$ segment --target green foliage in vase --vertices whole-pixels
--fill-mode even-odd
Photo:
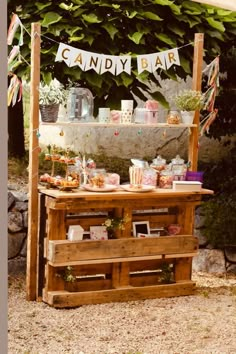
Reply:
[[[175,96],[175,101],[176,107],[180,109],[182,111],[191,111],[200,110],[203,106],[204,100],[204,96],[200,91],[192,90],[182,90],[179,94]]]
[[[39,104],[41,105],[62,104],[66,102],[67,95],[66,91],[63,87],[63,86],[58,80],[54,79],[52,80],[51,80],[49,84],[43,83],[45,82],[40,82],[39,91]]]

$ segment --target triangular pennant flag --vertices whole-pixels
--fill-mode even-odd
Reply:
[[[100,73],[102,74],[106,72],[111,72],[114,76],[115,74],[116,68],[117,56],[109,55],[102,55],[101,67],[101,71]]]
[[[91,69],[95,70],[99,75],[101,66],[102,59],[102,55],[91,52],[87,52],[86,55],[86,60],[85,69],[83,70],[87,71]]]
[[[116,75],[118,75],[123,72],[125,72],[130,75],[131,73],[131,56],[126,55],[124,56],[118,56],[117,58],[116,71]]]
[[[19,46],[23,45],[23,26],[19,18],[16,14],[13,14],[10,25],[8,30],[7,39],[7,43],[8,45],[12,45],[13,39],[18,28],[20,25],[21,31],[19,41]]]
[[[78,66],[83,70],[85,69],[86,61],[86,53],[85,51],[80,49],[76,49],[71,47],[72,48],[71,55],[72,53],[70,67]]]
[[[152,72],[156,71],[159,67],[160,68],[164,70],[166,69],[165,57],[164,52],[160,52],[152,54],[151,53],[150,57],[152,68]]]
[[[144,71],[146,70],[150,72],[152,72],[151,57],[152,54],[147,54],[149,55],[138,55],[137,58],[137,64],[138,74],[140,74]]]
[[[167,70],[173,65],[180,65],[179,54],[178,55],[178,50],[177,48],[173,48],[175,49],[168,50],[164,52],[166,64]]]
[[[59,45],[56,56],[55,61],[63,61],[69,66],[70,66],[71,60],[71,52],[74,48],[70,46],[63,43],[59,43]]]

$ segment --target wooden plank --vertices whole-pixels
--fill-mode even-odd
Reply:
[[[139,287],[132,287],[117,289],[113,289],[101,291],[85,292],[70,293],[65,291],[50,291],[46,293],[44,291],[43,300],[50,305],[59,308],[74,307],[87,304],[96,304],[114,302],[120,302],[140,300],[147,299],[151,299],[165,297],[174,297],[179,296],[190,295],[194,294],[195,288],[195,283],[191,281],[185,281],[172,284],[158,285]]]
[[[91,259],[79,261],[73,261],[67,262],[69,261],[57,263],[49,261],[48,260],[48,264],[52,265],[54,267],[58,267],[73,266],[77,265],[81,266],[86,265],[97,265],[101,264],[101,262],[105,264],[115,263],[124,262],[130,262],[141,261],[152,260],[163,259],[162,255],[156,255],[152,256],[132,257],[119,257],[115,258],[99,259],[94,259],[96,260]]]
[[[147,193],[127,192],[121,189],[111,192],[107,192],[105,198],[103,193],[89,192],[82,190],[77,190],[72,193],[68,192],[65,192],[53,189],[40,189],[40,192],[50,197],[48,201],[48,206],[52,208],[68,208],[68,207],[72,208],[74,202],[78,203],[78,209],[83,208],[88,209],[90,202],[94,202],[104,201],[105,205],[107,202],[118,201],[116,200],[122,201],[124,206],[128,206],[126,203],[129,201],[136,200],[134,206],[140,206],[140,202],[146,199],[147,203],[151,199],[156,199],[159,201],[167,201],[166,198],[168,198],[168,203],[164,203],[167,205],[174,200],[176,202],[184,199],[188,201],[200,199],[202,195],[212,194],[214,191],[202,188],[200,191],[192,192],[194,191],[176,191],[172,189],[165,189],[157,188]],[[98,206],[94,203],[94,206],[90,208],[100,209],[100,205]],[[105,209],[114,206],[109,206],[109,202],[108,205],[101,207],[101,209]],[[121,207],[122,204],[117,204],[117,207]]]
[[[201,91],[202,81],[203,56],[204,34],[202,33],[195,33],[194,42],[194,49],[193,66],[193,70],[192,89],[194,90]],[[197,125],[197,128],[192,128],[191,133],[189,137],[189,148],[188,159],[191,163],[190,170],[197,171],[198,153],[199,126],[200,114],[199,110],[195,111],[194,119],[193,123]]]
[[[39,23],[32,23],[31,28],[31,66],[30,89],[30,118],[29,141],[29,193],[28,216],[27,255],[26,278],[26,296],[27,300],[35,300],[37,291],[37,245],[38,223],[38,164],[39,144],[37,135],[37,131],[39,126],[39,91],[38,91],[40,79],[40,33],[41,29]]]
[[[37,265],[37,292],[36,296],[38,301],[41,300],[42,296],[42,292],[44,285],[44,269],[45,265],[44,252],[45,230],[46,226],[46,216],[45,199],[45,195],[40,194],[39,197],[39,212],[40,210],[39,217],[39,225],[38,240],[38,244]]]
[[[106,259],[125,258],[152,256],[167,254],[184,253],[194,252],[197,248],[197,238],[190,235],[184,235],[178,236],[171,236],[140,238],[132,238],[97,241],[86,240],[82,241],[66,241],[50,240],[48,246],[48,260],[55,266],[60,263],[77,261],[98,260],[102,262]]]

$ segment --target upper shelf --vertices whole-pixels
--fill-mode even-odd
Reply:
[[[105,127],[112,128],[110,127],[121,128],[125,128],[129,127],[142,128],[182,128],[197,127],[197,124],[182,124],[184,123],[176,124],[160,123],[154,124],[150,124],[130,123],[126,124],[118,123],[120,124],[112,123],[108,123],[88,122],[78,122],[62,121],[59,121],[55,122],[40,122],[40,124],[45,125],[49,125],[70,126],[91,127]]]

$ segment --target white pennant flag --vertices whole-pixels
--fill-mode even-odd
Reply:
[[[137,62],[138,74],[140,74],[144,71],[146,70],[150,72],[152,72],[151,58],[152,54],[149,54],[145,55],[138,55],[137,58]]]
[[[74,49],[74,48],[68,45],[61,43],[60,42],[58,49],[55,60],[56,62],[59,61],[64,61],[69,67],[72,59],[72,53]]]
[[[167,70],[173,65],[180,65],[179,54],[178,55],[178,50],[179,49],[175,48],[171,50],[169,50],[164,52],[166,64]]]
[[[116,75],[118,75],[123,72],[125,72],[130,75],[131,73],[131,56],[125,55],[127,56],[117,56],[116,71]]]
[[[116,65],[117,60],[117,56],[109,55],[102,55],[101,70],[100,74],[101,73],[102,74],[108,71],[115,75]]]
[[[86,61],[84,70],[87,71],[91,69],[95,70],[99,75],[100,72],[102,59],[102,55],[91,52],[86,52]]]
[[[149,55],[151,58],[152,72],[154,72],[159,68],[163,69],[164,71],[166,68],[165,57],[164,52],[160,52]]]
[[[78,66],[83,70],[85,69],[86,61],[86,53],[84,50],[73,48],[72,53],[70,67]]]

